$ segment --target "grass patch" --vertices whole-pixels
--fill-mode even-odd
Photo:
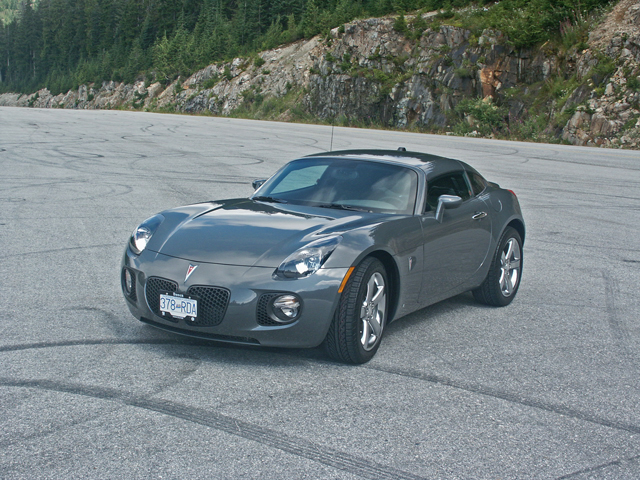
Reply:
[[[254,89],[249,89],[243,93],[243,101],[241,105],[230,113],[229,116],[235,118],[241,118],[261,120],[284,120],[293,122],[312,123],[318,119],[307,113],[302,106],[303,89],[298,89],[290,88],[286,94],[278,97],[274,96],[265,97]]]

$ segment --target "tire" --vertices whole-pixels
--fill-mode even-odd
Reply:
[[[511,227],[507,227],[501,237],[486,278],[478,288],[472,291],[475,299],[481,303],[494,306],[505,306],[511,303],[519,288],[522,273],[523,257],[522,241],[518,232]]]
[[[339,304],[325,339],[325,348],[329,356],[334,359],[345,363],[360,364],[368,362],[375,354],[380,344],[384,328],[387,321],[390,301],[388,290],[389,285],[385,268],[379,260],[369,257],[362,261],[356,268],[347,282],[340,299]]]

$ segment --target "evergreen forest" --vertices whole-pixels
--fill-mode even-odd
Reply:
[[[0,25],[9,23],[16,17],[19,10],[19,0],[0,0]]]
[[[131,83],[140,78],[168,83],[180,75],[184,76],[217,61],[253,54],[286,43],[324,33],[355,18],[440,10],[439,19],[467,22],[461,26],[478,29],[490,27],[503,30],[517,47],[530,47],[558,35],[564,23],[578,23],[593,11],[607,5],[610,0],[504,0],[497,2],[486,0],[156,0],[39,0],[36,5],[30,0],[0,0],[0,93],[9,91],[28,93],[46,86],[54,95],[84,84],[114,81]],[[474,14],[461,17],[455,12],[462,8]]]

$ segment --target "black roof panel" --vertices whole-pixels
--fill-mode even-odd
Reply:
[[[349,158],[360,159],[367,159],[400,163],[423,169],[428,172],[441,171],[458,170],[464,165],[461,161],[435,155],[417,152],[413,152],[396,150],[362,149],[346,150],[326,152],[308,155],[305,157]]]

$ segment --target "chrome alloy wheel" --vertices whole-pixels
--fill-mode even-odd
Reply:
[[[374,272],[368,280],[367,285],[366,295],[363,301],[360,314],[362,324],[360,341],[362,346],[365,351],[369,351],[375,347],[382,334],[386,310],[387,299],[384,278],[379,272]]]
[[[500,269],[501,269],[499,281],[500,289],[503,296],[508,297],[512,295],[518,285],[520,277],[521,255],[519,242],[514,238],[510,238],[507,242],[502,252],[500,261],[501,263]]]
[[[384,328],[388,314],[387,308],[392,300],[392,292],[387,290],[389,283],[385,268],[381,261],[374,257],[367,257],[356,266],[348,279],[325,339],[325,347],[329,355],[337,360],[353,364],[360,364],[368,362],[375,354],[381,343]]]

